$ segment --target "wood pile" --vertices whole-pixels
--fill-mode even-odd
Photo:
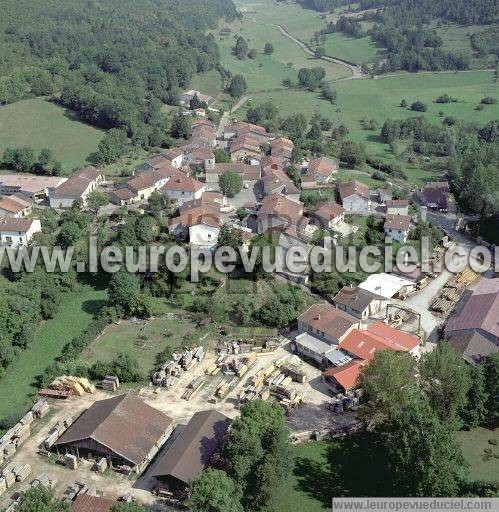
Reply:
[[[105,376],[101,384],[103,389],[107,391],[115,392],[120,386],[120,382],[118,377],[116,376]]]
[[[430,307],[432,310],[446,315],[451,311],[462,296],[465,290],[475,282],[479,278],[478,274],[468,267],[461,272],[450,278],[444,286],[438,297],[437,297],[431,302]]]
[[[88,379],[79,377],[63,375],[55,379],[49,386],[50,389],[58,391],[68,391],[77,396],[81,396],[87,393],[91,394],[95,393],[95,387]]]
[[[200,376],[195,379],[189,384],[187,388],[184,392],[181,398],[187,400],[187,401],[191,400],[194,395],[203,387],[206,381],[205,378]]]

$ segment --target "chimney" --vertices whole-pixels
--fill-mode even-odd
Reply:
[[[359,325],[359,330],[367,330],[367,322],[364,320],[360,320]]]

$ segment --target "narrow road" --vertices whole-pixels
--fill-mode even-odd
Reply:
[[[230,111],[225,111],[222,116],[219,123],[218,130],[218,137],[221,137],[223,134],[224,128],[229,124],[231,115],[244,105],[244,103],[250,99],[251,95],[246,95],[241,97],[231,109]]]
[[[340,59],[328,56],[324,56],[319,59],[329,62],[346,67],[351,73],[350,77],[337,80],[346,80],[364,78],[365,76],[361,68],[361,67],[352,64]],[[279,25],[274,25],[279,29],[282,34],[297,44],[306,53],[311,56],[315,56],[315,52],[306,44],[302,41],[297,38],[287,31],[283,26]]]

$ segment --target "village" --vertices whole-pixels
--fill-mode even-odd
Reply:
[[[115,501],[136,501],[159,510],[178,510],[189,485],[209,464],[243,405],[256,399],[278,403],[284,410],[292,444],[328,439],[365,429],[355,413],[363,392],[358,376],[380,350],[406,352],[417,358],[444,338],[472,366],[498,350],[499,279],[489,273],[483,276],[467,267],[457,274],[435,271],[442,264],[445,249],[463,243],[454,230],[447,230],[432,252],[429,272],[397,265],[387,272],[372,274],[358,284],[344,285],[335,295],[318,297],[310,290],[309,269],[301,273],[282,272],[274,278],[299,287],[318,301],[269,339],[236,338],[213,341],[210,337],[163,362],[151,376],[149,384],[135,389],[123,386],[113,374],[98,382],[62,375],[41,390],[31,410],[0,439],[0,506],[11,512],[25,489],[45,485],[72,504],[73,512],[108,511]],[[111,216],[118,208],[147,216],[149,199],[158,192],[175,205],[164,229],[180,243],[194,249],[216,249],[223,225],[237,231],[248,250],[255,235],[271,234],[282,252],[298,244],[310,252],[316,241],[328,239],[334,246],[360,229],[356,220],[374,217],[382,223],[383,235],[398,243],[408,242],[411,231],[422,221],[453,218],[453,200],[447,182],[430,182],[423,188],[413,190],[411,199],[394,199],[391,189],[371,189],[359,181],[336,181],[339,165],[333,158],[317,156],[292,164],[294,142],[276,133],[268,133],[264,127],[235,119],[219,126],[204,118],[204,111],[195,110],[189,139],[182,145],[151,156],[130,178],[115,183],[94,165],[82,168],[67,177],[1,174],[0,183],[0,244],[15,249],[25,248],[42,229],[36,212],[49,207],[59,211],[76,207],[86,209],[88,195],[98,190],[108,193],[111,204],[102,206],[97,215]],[[302,190],[331,190],[333,199],[307,207],[299,201]],[[224,176],[235,174],[241,183],[237,190],[224,194]],[[187,103],[195,96],[210,100],[197,91],[187,91],[181,99]],[[292,165],[299,170],[299,184],[287,172]],[[226,157],[224,162],[216,162],[221,150]]]

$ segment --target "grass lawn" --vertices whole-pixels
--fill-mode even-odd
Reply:
[[[152,320],[135,323],[123,321],[118,325],[110,325],[101,337],[88,346],[81,357],[90,364],[100,361],[112,361],[118,352],[124,352],[136,359],[142,372],[149,375],[155,366],[155,356],[167,346],[171,346],[174,349],[190,344],[198,343],[210,331],[210,327],[199,328],[193,321],[186,319],[157,318]],[[208,336],[204,341],[209,341]]]
[[[469,465],[469,475],[470,479],[475,480],[491,481],[499,484],[499,429],[491,430],[480,428],[476,428],[469,431],[461,431],[457,433],[457,438],[460,444],[465,458]],[[489,443],[489,440],[495,440],[496,444],[495,446]]]
[[[331,510],[331,497],[336,496],[387,496],[386,483],[384,479],[384,473],[385,460],[384,453],[373,448],[372,435],[367,433],[359,436],[349,436],[329,441],[301,444],[293,447],[295,466],[293,474],[279,496],[280,512],[319,512]]]
[[[21,101],[0,107],[0,155],[6,147],[31,147],[37,152],[42,148],[48,148],[52,150],[57,160],[61,161],[63,168],[67,171],[92,162],[97,146],[105,132],[82,122],[69,110],[41,98]]]
[[[216,97],[220,91],[222,86],[222,83],[220,73],[214,69],[207,72],[203,73],[196,74],[191,81],[190,88],[194,89],[206,94]]]
[[[346,36],[337,32],[337,33],[327,34],[324,46],[327,55],[340,58],[359,65],[364,63],[373,61],[377,55],[381,53],[379,48],[373,43],[370,37],[355,38]]]
[[[8,369],[0,384],[0,410],[3,417],[21,413],[24,407],[28,405],[32,396],[35,392],[34,380],[39,375],[60,355],[62,348],[87,327],[91,321],[93,316],[103,306],[107,292],[94,289],[88,286],[81,286],[76,290],[65,295],[61,309],[53,319],[43,322],[40,326],[33,342],[27,350],[21,352]]]

